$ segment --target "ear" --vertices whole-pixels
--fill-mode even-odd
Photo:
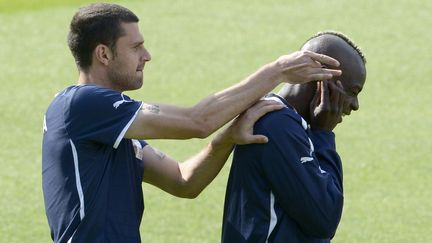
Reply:
[[[94,52],[94,56],[97,61],[103,65],[107,66],[109,63],[113,58],[113,54],[110,48],[107,46],[103,44],[98,44],[95,48]]]

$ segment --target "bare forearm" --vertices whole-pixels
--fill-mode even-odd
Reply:
[[[280,76],[271,65],[272,64],[267,64],[241,82],[231,87],[217,93],[206,98],[190,109],[191,117],[204,128],[203,137],[206,137],[221,127],[240,113],[245,110],[266,94],[275,88],[280,82]]]
[[[227,123],[249,107],[279,84],[277,73],[272,65],[269,64],[264,66],[256,72],[241,82],[206,98],[194,106],[189,108],[184,108],[171,105],[161,104],[154,104],[152,105],[144,104],[142,109],[125,135],[126,138],[149,139],[176,139],[205,138]]]
[[[182,176],[182,185],[178,196],[189,198],[194,198],[199,195],[202,190],[213,180],[223,167],[229,156],[234,146],[232,142],[222,141],[220,133],[210,144],[199,153],[186,161],[180,164],[180,172]]]

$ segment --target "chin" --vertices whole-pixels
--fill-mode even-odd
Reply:
[[[141,76],[140,78],[136,80],[136,83],[139,89],[140,88],[143,86],[143,77]]]
[[[136,90],[141,88],[143,84],[143,79],[141,78],[136,80],[135,81],[132,85],[131,83],[131,90]]]
[[[124,91],[128,91],[140,89],[141,88],[143,84],[142,80],[135,80],[130,82],[129,82],[125,85],[122,86],[122,90]]]

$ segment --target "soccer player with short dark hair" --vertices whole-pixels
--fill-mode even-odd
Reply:
[[[226,191],[222,232],[222,243],[258,242],[279,243],[320,243],[329,242],[334,235],[342,214],[343,200],[342,165],[335,146],[335,136],[332,131],[341,120],[343,115],[350,115],[351,111],[359,109],[358,95],[362,89],[366,78],[365,60],[359,48],[343,34],[336,32],[322,32],[306,42],[302,49],[312,51],[330,56],[340,61],[342,75],[336,79],[296,85],[286,84],[278,95],[274,94],[268,95],[266,99],[279,102],[285,106],[283,109],[267,114],[255,124],[254,132],[268,137],[269,142],[265,144],[255,144],[236,146]]]

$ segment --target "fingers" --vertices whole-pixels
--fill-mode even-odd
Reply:
[[[308,79],[313,80],[327,80],[331,79],[335,76],[339,76],[343,73],[342,72],[341,70],[322,68],[315,68],[317,69],[313,70],[311,74],[310,73]]]
[[[320,81],[319,84],[321,88],[320,92],[320,96],[321,102],[315,109],[311,109],[311,127],[316,129],[317,128],[326,130],[331,131],[336,127],[336,125],[342,121],[342,114],[347,101],[345,93],[343,89],[342,83],[339,81]]]
[[[261,144],[266,143],[268,142],[268,138],[266,136],[262,135],[251,135],[246,139],[246,143],[248,144],[250,143],[254,143]]]
[[[343,87],[340,81],[335,81],[337,82],[329,82],[331,102],[331,106],[332,112],[333,112],[337,115],[341,116],[343,111],[345,100],[346,102],[345,93]]]
[[[328,86],[328,82],[322,81],[321,81],[321,106],[322,106],[327,109],[329,108],[330,104],[329,91]]]
[[[340,80],[337,80],[336,82],[336,86],[338,90],[341,94],[341,95],[345,95],[346,93]]]
[[[327,66],[331,66],[336,67],[340,66],[340,63],[335,59],[326,55],[322,54],[315,53],[310,51],[305,51],[304,54],[308,56],[312,59],[313,63],[317,63],[321,65],[315,69],[315,72],[312,72],[309,78],[313,80],[326,80],[330,79],[335,76],[339,76],[342,74],[342,70],[327,68]]]
[[[284,107],[284,105],[276,101],[270,100],[260,100],[251,107],[246,111],[247,114],[250,118],[251,119],[255,121],[267,113],[273,111],[278,110]]]
[[[340,66],[340,62],[335,59],[326,55],[320,54],[314,52],[308,51],[304,51],[305,55],[311,56],[310,57],[314,60],[319,62],[322,64],[330,65],[333,66],[337,67]]]
[[[328,83],[330,94],[330,99],[333,112],[334,111],[337,113],[339,109],[338,109],[340,93],[336,85],[333,81],[329,81]]]
[[[311,101],[310,105],[310,109],[313,110],[317,107],[319,106],[321,99],[321,82],[323,81],[318,81],[316,84],[316,90],[313,99]]]
[[[340,64],[337,60],[328,56],[321,54],[316,53],[309,51],[299,51],[291,54],[280,57],[276,62],[281,71],[285,74],[287,78],[284,82],[295,84],[299,84],[311,81],[322,80],[327,80],[331,79],[336,76],[340,76],[343,71],[336,69]]]
[[[289,65],[289,66],[283,68],[283,72],[290,72],[294,70],[296,70],[303,69],[309,67],[310,63],[306,62],[304,62],[297,64],[293,65]],[[318,65],[317,67],[319,67]]]
[[[278,110],[283,108],[284,106],[284,105],[278,102],[276,102],[272,101],[275,103],[267,104],[261,107],[255,112],[253,117],[254,122],[260,118],[264,115],[272,111]]]
[[[321,80],[327,80],[331,79],[336,76],[340,76],[343,72],[341,70],[325,68],[321,66],[321,64],[317,65],[316,64],[315,60],[311,62],[304,62],[284,68],[283,71],[287,73],[297,72],[301,75],[302,79],[298,81],[298,83],[302,83],[310,81]]]
[[[342,71],[337,69],[333,69],[327,68],[320,64],[315,61],[312,60],[312,62],[304,62],[294,65],[288,66],[283,69],[284,72],[288,72],[296,70],[304,70],[302,71],[307,72],[311,75],[325,75],[330,77],[331,78],[321,79],[315,79],[318,80],[324,80],[332,78],[334,76],[340,76],[342,73]]]
[[[235,143],[239,144],[260,143],[268,143],[268,138],[263,135],[253,135],[253,127],[256,121],[266,114],[273,111],[281,109],[285,106],[278,102],[270,100],[261,100],[254,105],[238,117],[234,129],[231,129],[234,134],[236,134],[234,139]]]
[[[341,112],[342,114],[345,106],[346,100],[346,95],[344,89],[343,91],[343,87],[340,81],[338,80],[336,83],[338,87],[339,92],[340,90],[340,95],[339,102],[338,106]]]

